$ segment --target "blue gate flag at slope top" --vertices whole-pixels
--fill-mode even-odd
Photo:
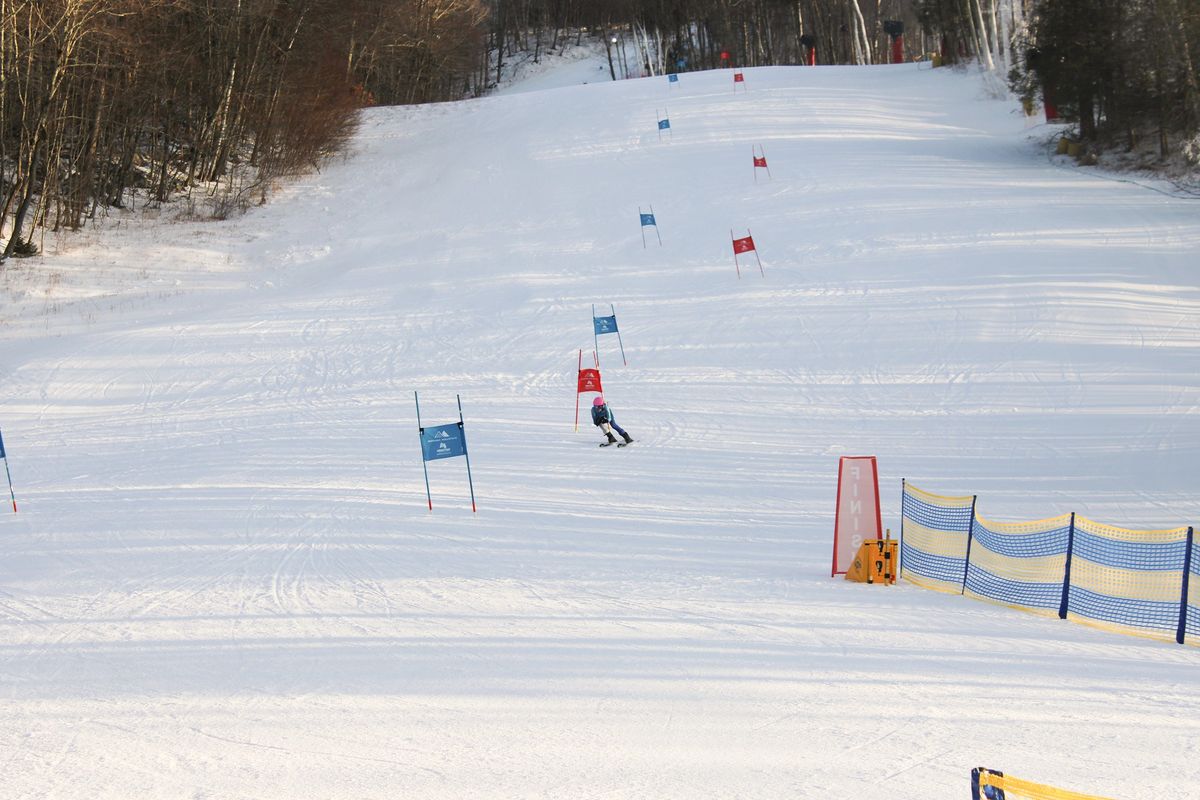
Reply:
[[[615,315],[611,316],[597,317],[593,317],[594,327],[594,333],[597,335],[619,332]]]
[[[424,461],[428,461],[465,455],[467,451],[462,423],[451,423],[439,426],[423,428],[421,432],[421,438]]]
[[[658,121],[658,130],[666,130],[670,128],[670,124],[669,119],[663,119]]]
[[[641,226],[656,226],[656,222],[654,214],[650,213],[640,213]]]
[[[3,442],[2,434],[0,434],[0,459],[6,458]]]
[[[677,74],[669,74],[668,77],[670,83],[676,83],[679,79]]]

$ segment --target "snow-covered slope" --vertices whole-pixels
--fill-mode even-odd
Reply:
[[[1038,781],[1128,800],[1150,800],[1200,788],[1200,651],[1115,635],[910,587],[866,587],[828,578],[838,455],[878,455],[886,525],[896,529],[901,477],[933,492],[978,494],[980,514],[1015,521],[1074,511],[1127,528],[1200,523],[1196,470],[1200,448],[1200,206],[1053,163],[1012,104],[986,99],[972,75],[905,67],[746,69],[747,92],[735,94],[729,71],[589,85],[421,108],[370,110],[348,157],[285,189],[273,203],[229,223],[128,224],[76,238],[57,255],[10,269],[0,345],[0,418],[21,512],[0,517],[0,758],[5,796],[24,798],[492,798],[967,797],[969,768],[982,764]],[[577,351],[592,349],[591,304],[615,304],[629,364],[623,367],[613,337],[600,340],[606,394],[636,445],[600,450],[590,425],[573,430]],[[461,394],[480,513],[472,515],[462,459],[430,463],[434,511],[427,511],[412,392],[428,425],[455,420]],[[729,238],[751,229],[765,268],[735,273]],[[653,205],[664,244],[643,248],[636,213]],[[772,179],[753,181],[751,146],[765,147]],[[659,141],[657,113],[670,114],[671,135]]]

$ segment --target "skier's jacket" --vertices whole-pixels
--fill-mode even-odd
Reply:
[[[599,426],[606,422],[610,424],[614,421],[613,415],[606,404],[598,406],[593,406],[591,412],[594,426]]]

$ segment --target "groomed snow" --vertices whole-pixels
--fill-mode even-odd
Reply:
[[[908,586],[871,587],[828,578],[838,456],[878,455],[885,525],[897,529],[901,477],[938,494],[978,494],[981,515],[1011,522],[1073,512],[1128,528],[1200,524],[1200,204],[1105,178],[1046,156],[1047,128],[1028,126],[1014,103],[987,98],[975,74],[903,67],[747,69],[743,95],[727,71],[574,86],[431,107],[370,109],[348,156],[283,189],[270,204],[227,223],[150,222],[139,211],[50,245],[51,256],[5,265],[0,332],[0,420],[21,511],[0,518],[0,795],[13,798],[447,798],[964,798],[974,765],[1121,800],[1157,800],[1200,790],[1200,650],[1124,636]],[[614,336],[600,340],[606,395],[636,445],[600,450],[590,424],[573,429],[576,353],[592,349],[591,305],[614,303],[630,365],[622,367]],[[430,463],[434,511],[426,509],[412,391],[427,425],[453,421],[461,393],[480,513],[471,514],[463,459]],[[751,228],[766,272],[735,272],[729,238]],[[636,210],[653,204],[663,239],[643,249]],[[764,146],[773,177],[754,183],[751,146]],[[660,142],[654,115],[667,110],[672,135]]]

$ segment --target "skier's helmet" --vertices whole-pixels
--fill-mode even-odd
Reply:
[[[593,400],[593,406],[596,407],[604,405],[604,401],[602,397],[598,396]]]

